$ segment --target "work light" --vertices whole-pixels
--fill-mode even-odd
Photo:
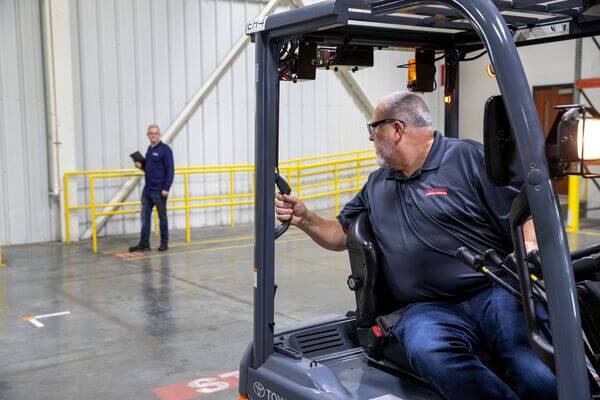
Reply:
[[[595,112],[581,105],[567,105],[554,107],[560,110],[546,141],[546,151],[552,176],[558,178],[567,174],[574,175],[580,175],[587,178],[596,177],[600,175],[591,173],[589,169],[589,165],[600,165],[600,128],[600,121]],[[590,113],[594,113],[594,117],[590,117]]]

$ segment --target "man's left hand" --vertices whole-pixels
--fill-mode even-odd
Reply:
[[[170,191],[164,190],[163,189],[161,193],[162,195],[162,196],[166,198],[168,196],[169,192]]]

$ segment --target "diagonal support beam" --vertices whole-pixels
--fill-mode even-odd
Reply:
[[[341,70],[336,73],[336,75],[341,82],[343,86],[346,90],[352,97],[355,103],[359,109],[364,115],[366,120],[371,120],[373,115],[374,107],[370,100],[359,84],[349,71],[345,70]]]
[[[171,143],[188,120],[233,63],[250,42],[250,37],[244,34],[232,48],[195,95],[165,132],[162,139],[165,143]],[[352,96],[356,105],[365,116],[366,119],[371,119],[374,107],[367,96],[351,73],[345,70],[341,70],[336,73],[346,91]],[[115,203],[122,202],[140,182],[141,177],[132,177],[127,180],[113,197],[109,203]],[[272,13],[283,0],[271,0],[265,7],[257,17],[258,20],[267,16]],[[100,229],[108,220],[111,216],[103,216],[97,219],[97,229]],[[290,0],[292,7],[301,7],[305,5],[302,0]],[[89,239],[92,234],[91,226],[82,234],[82,239]],[[103,212],[109,212],[115,210],[117,206],[108,206],[103,209]]]

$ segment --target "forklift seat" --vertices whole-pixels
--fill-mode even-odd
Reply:
[[[403,348],[390,331],[374,343],[373,333],[374,327],[383,325],[389,327],[397,320],[403,306],[396,300],[386,282],[382,267],[383,257],[374,236],[368,215],[365,211],[353,221],[347,232],[347,247],[349,255],[352,275],[348,277],[348,287],[355,293],[356,305],[356,334],[359,344],[364,350],[365,357],[372,363],[384,369],[411,375],[416,378],[421,379],[411,366]],[[494,370],[499,371],[488,349],[482,349],[480,356],[483,362]]]
[[[401,304],[392,296],[381,267],[383,261],[381,252],[375,239],[367,213],[362,213],[353,221],[347,232],[347,247],[349,255],[352,275],[348,277],[348,287],[355,293],[356,303],[356,311],[357,337],[360,345],[365,351],[365,356],[372,362],[386,369],[398,370],[412,375],[416,375],[410,366],[404,350],[392,335],[388,335],[378,344],[377,349],[373,348],[372,334],[371,329],[377,325],[378,317],[389,315],[402,308]]]
[[[390,313],[401,307],[391,294],[382,271],[381,265],[383,261],[381,252],[374,236],[368,215],[365,211],[357,217],[350,226],[347,232],[347,248],[349,254],[352,274],[348,279],[349,288],[354,291],[357,305],[356,318],[358,326],[362,328],[371,328],[378,316]]]

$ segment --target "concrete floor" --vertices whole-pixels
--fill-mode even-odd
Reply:
[[[54,243],[4,248],[5,266],[0,272],[0,399],[164,399],[169,389],[155,389],[237,370],[240,357],[250,340],[252,329],[252,280],[253,250],[252,225],[224,227],[197,230],[193,232],[194,245],[176,246],[183,242],[180,231],[173,234],[172,246],[168,253],[149,252],[146,257],[122,259],[115,256],[137,241],[134,236],[105,238],[100,241],[101,254],[93,255],[88,242],[67,246]],[[317,247],[298,230],[292,229],[277,242],[277,278],[276,326],[283,327],[321,314],[344,313],[353,307],[353,298],[345,285],[348,271],[346,254],[328,252]],[[65,311],[72,314],[38,320],[44,324],[40,329],[22,318],[27,315],[36,316]],[[236,399],[237,391],[231,389],[202,396],[207,399]]]
[[[194,230],[194,243],[188,246],[176,245],[183,241],[181,232],[173,233],[172,247],[168,253],[149,252],[145,257],[123,259],[116,256],[137,240],[134,236],[105,238],[100,241],[101,254],[93,255],[88,242],[67,246],[54,243],[3,248],[7,267],[0,269],[0,399],[148,399],[181,400],[194,398],[209,399],[232,399],[237,397],[235,377],[221,374],[237,370],[240,357],[251,337],[252,325],[252,289],[251,268],[253,264],[252,225]],[[345,286],[349,271],[347,254],[326,251],[315,245],[297,229],[292,228],[276,244],[276,281],[279,287],[276,300],[276,325],[281,328],[309,318],[331,313],[344,314],[353,307],[353,296]],[[600,240],[598,232],[587,230],[570,238],[572,250]],[[38,319],[44,326],[37,327],[22,318],[65,311],[71,314]]]

